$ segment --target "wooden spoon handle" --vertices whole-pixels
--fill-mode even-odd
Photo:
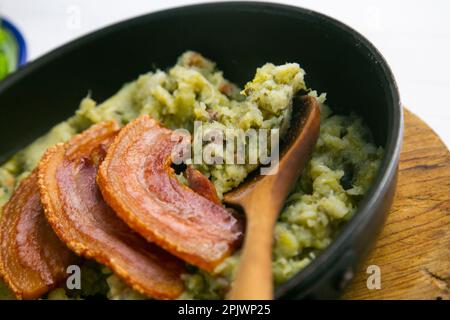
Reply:
[[[228,299],[235,300],[268,300],[273,299],[272,259],[273,230],[275,221],[273,210],[268,205],[264,208],[250,208],[246,209],[247,221],[246,234],[238,268],[236,276],[229,294]]]

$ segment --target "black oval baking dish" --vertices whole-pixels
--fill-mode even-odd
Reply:
[[[302,271],[276,289],[276,298],[333,298],[339,295],[370,248],[382,226],[393,199],[402,137],[402,114],[397,87],[392,73],[381,55],[368,40],[349,27],[331,18],[306,9],[276,4],[248,2],[231,2],[197,5],[171,9],[142,16],[116,24],[78,39],[34,61],[0,83],[0,140],[0,163],[45,132],[55,124],[71,116],[83,97],[90,91],[96,101],[102,101],[114,93],[126,82],[151,69],[171,66],[179,55],[187,49],[195,50],[216,61],[227,77],[241,85],[251,78],[256,68],[266,62],[278,63],[297,62],[307,71],[306,80],[309,86],[327,94],[329,104],[339,113],[355,112],[364,118],[372,131],[376,143],[384,147],[385,156],[373,187],[362,201],[357,212],[327,249]]]

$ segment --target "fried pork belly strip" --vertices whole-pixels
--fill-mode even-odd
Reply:
[[[220,262],[232,252],[242,235],[242,226],[223,206],[195,192],[178,181],[172,168],[171,154],[178,141],[174,137],[172,131],[162,126],[156,121],[144,115],[129,124],[122,129],[108,150],[107,155],[100,168],[97,180],[105,200],[128,225],[147,239],[156,243],[173,254],[192,264],[211,272]]]
[[[213,183],[205,176],[201,172],[197,170],[191,165],[186,168],[185,175],[188,182],[188,186],[194,191],[204,197],[217,204],[221,204],[221,201],[218,196],[215,188]]]
[[[23,180],[8,202],[4,206],[0,221],[0,275],[18,299],[36,299],[61,283],[68,275],[66,271],[68,266],[77,262],[78,258],[59,240],[45,218],[44,211],[41,205],[36,171]]]
[[[104,122],[94,126],[74,138],[65,144],[60,144],[48,150],[39,164],[39,186],[43,205],[48,220],[59,237],[74,251],[78,254],[95,260],[107,266],[133,288],[141,293],[154,298],[165,299],[177,298],[183,290],[183,284],[180,275],[184,270],[182,262],[146,240],[137,234],[126,225],[104,201],[96,183],[96,177],[99,163],[103,160],[109,141],[117,134],[118,128],[116,122]]]

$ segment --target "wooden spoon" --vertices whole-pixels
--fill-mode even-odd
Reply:
[[[319,134],[320,122],[320,111],[318,102],[314,97],[304,96],[299,99],[300,105],[296,106],[287,136],[282,147],[278,170],[275,174],[261,175],[247,181],[239,187],[224,196],[224,203],[239,208],[245,212],[247,221],[245,238],[236,277],[229,294],[228,299],[273,299],[272,256],[273,228],[279,213],[283,206],[286,198],[308,160],[314,148]]]

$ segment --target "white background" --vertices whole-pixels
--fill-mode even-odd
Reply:
[[[403,103],[428,123],[450,147],[450,105],[448,96],[450,92],[450,0],[440,0],[417,1],[409,0],[340,0],[293,0],[280,2],[301,6],[327,14],[349,25],[367,37],[383,54],[392,68],[398,82]],[[161,9],[190,3],[194,1],[172,0],[48,0],[0,0],[0,14],[12,19],[25,35],[29,48],[29,59],[34,59],[70,40],[96,29],[124,19]],[[195,1],[197,3],[208,1]]]

